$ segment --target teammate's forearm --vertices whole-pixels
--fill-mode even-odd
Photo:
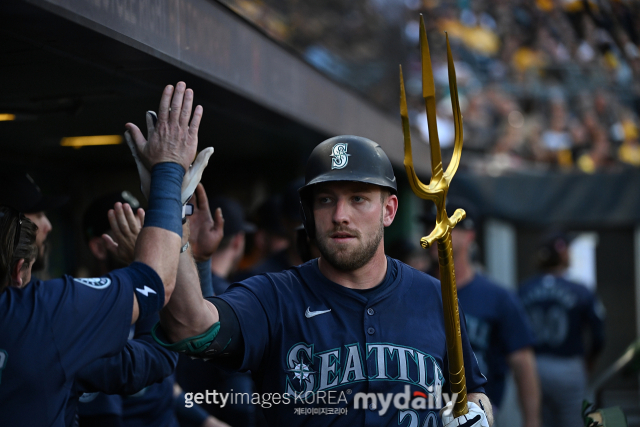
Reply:
[[[218,311],[211,303],[203,299],[196,267],[190,249],[180,255],[176,281],[176,287],[169,302],[160,313],[160,322],[167,339],[171,342],[176,342],[183,339],[199,335],[210,329],[212,325],[218,321]]]
[[[165,306],[174,290],[178,264],[178,256],[181,245],[181,237],[177,234],[161,228],[155,227],[146,227],[141,230],[136,246],[135,253],[135,260],[146,264],[155,270],[162,280],[165,288]]]
[[[467,397],[469,401],[475,403],[483,409],[485,413],[490,426],[493,426],[494,422],[492,407],[488,397],[482,393],[469,393]]]
[[[525,427],[538,427],[541,425],[540,414],[540,390],[534,354],[531,348],[526,348],[517,351],[509,355],[508,361],[513,373],[517,388],[519,400]]]

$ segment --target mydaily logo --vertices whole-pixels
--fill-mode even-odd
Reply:
[[[354,395],[354,409],[367,409],[375,410],[381,408],[378,412],[380,416],[384,416],[392,405],[399,410],[413,409],[418,410],[440,410],[443,406],[433,394],[425,395],[424,393],[417,391],[411,394],[409,385],[405,385],[403,393],[369,393],[359,392]],[[446,405],[450,402],[454,403],[457,399],[458,393],[454,393],[450,397],[448,393],[442,393],[446,409],[443,411],[443,415],[449,415],[452,409],[453,405]]]

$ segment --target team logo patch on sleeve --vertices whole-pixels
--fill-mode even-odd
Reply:
[[[91,287],[97,289],[104,289],[110,286],[111,282],[111,279],[103,277],[99,278],[83,278],[79,279],[74,277],[74,281],[75,281],[86,286]]]

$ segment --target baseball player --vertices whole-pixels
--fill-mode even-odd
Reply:
[[[76,378],[76,389],[87,393],[79,397],[78,413],[80,426],[99,425],[178,426],[172,406],[174,379],[172,375],[177,365],[175,354],[155,345],[150,335],[151,328],[157,321],[157,314],[131,325],[128,343],[123,352],[110,358],[98,359],[80,371]],[[97,275],[105,274],[118,267],[125,266],[131,262],[136,238],[143,222],[144,211],[140,209],[138,200],[126,190],[105,195],[93,201],[84,214],[83,223],[87,245],[92,256],[94,266],[92,274]],[[116,221],[113,227],[109,222],[107,212],[119,202],[129,229],[123,230]],[[104,234],[114,237],[118,245],[114,250],[111,244],[112,239],[106,240]],[[69,409],[67,419],[74,415],[76,411]],[[69,401],[75,403],[77,397],[72,394]]]
[[[35,254],[35,225],[17,210],[9,207],[0,207],[0,281],[0,372],[0,418],[3,426],[43,425],[64,426],[64,409],[72,383],[78,371],[97,358],[113,355],[122,350],[128,336],[130,325],[137,320],[146,318],[159,310],[169,298],[174,288],[182,237],[182,189],[184,178],[199,179],[199,175],[191,173],[190,166],[196,154],[198,125],[203,112],[201,106],[195,107],[194,118],[190,120],[194,93],[179,83],[176,88],[167,85],[162,95],[158,125],[147,141],[138,143],[138,157],[152,170],[149,176],[149,208],[136,247],[134,264],[98,278],[76,279],[69,276],[44,282],[38,281],[27,287]],[[127,124],[128,129],[137,135],[139,131],[135,125]]]
[[[176,290],[169,305],[161,313],[160,327],[155,330],[157,340],[173,350],[188,353],[234,369],[251,370],[260,393],[258,397],[269,425],[278,426],[400,426],[488,426],[492,422],[491,407],[483,387],[486,381],[479,369],[462,323],[461,330],[470,413],[456,418],[446,408],[440,417],[438,411],[447,399],[448,370],[440,284],[433,278],[384,255],[384,230],[394,219],[398,205],[396,181],[390,161],[379,145],[369,139],[353,136],[340,136],[324,141],[314,149],[307,163],[305,184],[300,191],[306,229],[320,250],[321,257],[279,273],[268,273],[234,284],[221,296],[202,299],[193,260],[181,256]]]
[[[62,206],[69,198],[65,196],[55,196],[42,193],[39,187],[25,170],[10,164],[3,163],[0,167],[0,206],[9,206],[22,213],[37,226],[36,245],[38,250],[38,254],[32,268],[32,272],[40,272],[45,269],[49,245],[47,238],[53,227],[45,212]]]
[[[569,427],[582,425],[581,414],[582,401],[586,396],[587,371],[592,368],[596,358],[604,344],[604,309],[593,293],[584,286],[563,277],[569,265],[569,240],[563,232],[553,231],[544,236],[536,255],[541,274],[523,283],[520,289],[520,297],[527,311],[533,327],[536,340],[535,350],[542,393],[542,403],[543,425],[547,427]],[[592,345],[587,353],[583,340],[585,330],[590,332]]]

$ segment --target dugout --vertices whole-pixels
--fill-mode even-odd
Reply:
[[[263,32],[216,1],[203,0],[143,1],[31,0],[0,3],[0,31],[3,37],[0,79],[4,82],[0,97],[0,114],[12,114],[13,120],[0,122],[0,155],[3,161],[26,164],[45,193],[67,193],[71,200],[61,211],[49,213],[54,222],[52,262],[54,276],[73,271],[82,263],[82,238],[77,226],[89,200],[111,191],[126,188],[139,196],[135,166],[126,144],[75,148],[60,146],[63,137],[103,135],[121,135],[128,120],[144,128],[144,111],[156,109],[163,86],[183,79],[196,93],[196,102],[203,105],[205,113],[200,129],[200,147],[216,147],[203,179],[209,193],[233,194],[249,209],[302,173],[309,153],[321,141],[335,134],[355,134],[370,137],[380,143],[398,166],[402,161],[402,137],[399,119],[385,115],[352,91],[335,83],[302,60],[294,51],[271,40]],[[427,146],[418,146],[415,151],[426,156]]]

